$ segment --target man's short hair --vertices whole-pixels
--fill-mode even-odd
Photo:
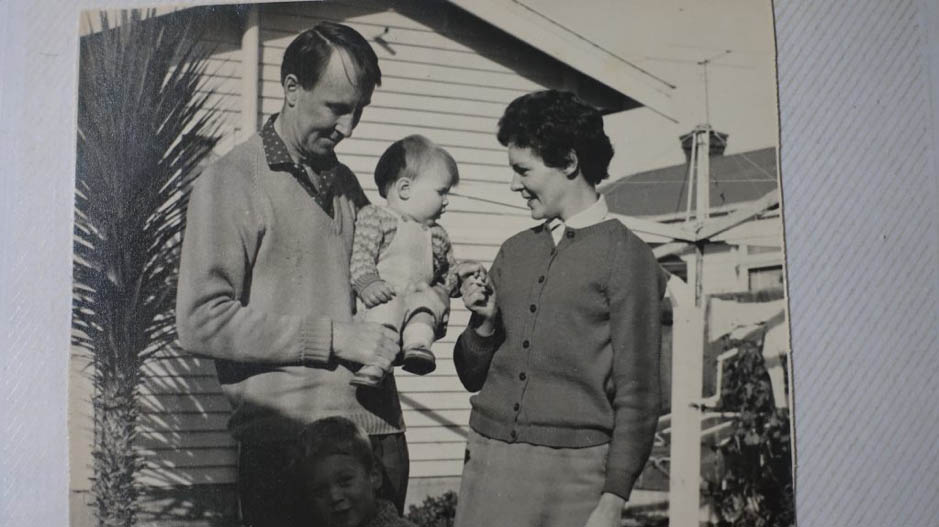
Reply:
[[[363,36],[350,27],[332,22],[321,22],[315,26],[303,32],[294,39],[285,51],[281,67],[281,81],[282,85],[289,74],[295,75],[303,88],[310,91],[319,80],[334,50],[344,50],[355,65],[355,86],[370,90],[381,84],[381,73],[376,54]]]
[[[420,176],[424,162],[435,156],[443,160],[451,177],[451,186],[456,186],[459,181],[459,174],[456,162],[450,154],[444,149],[423,136],[415,134],[406,137],[391,144],[381,156],[375,168],[374,179],[382,198],[387,198],[388,189],[398,180],[404,177],[414,179]]]
[[[360,463],[368,473],[375,467],[376,463],[369,438],[355,423],[343,417],[328,417],[316,421],[305,427],[300,437],[299,467],[308,469],[315,463],[327,457],[334,455],[345,455],[353,458]]]

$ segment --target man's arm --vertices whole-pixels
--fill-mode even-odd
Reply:
[[[246,285],[265,230],[263,206],[250,177],[221,177],[220,173],[211,169],[195,183],[187,213],[187,224],[183,240],[177,296],[177,328],[181,346],[191,353],[240,362],[282,364],[325,363],[330,359],[333,337],[333,326],[330,319],[265,313],[241,303],[247,296]]]

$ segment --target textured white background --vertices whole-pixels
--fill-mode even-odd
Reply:
[[[934,0],[781,0],[776,4],[781,110],[782,175],[788,255],[798,459],[797,503],[800,526],[939,526],[939,272],[939,236],[937,206],[939,199],[939,7]],[[66,424],[66,367],[69,328],[71,236],[78,8],[115,4],[97,0],[0,0],[0,175],[0,343],[0,526],[66,525],[67,521]]]

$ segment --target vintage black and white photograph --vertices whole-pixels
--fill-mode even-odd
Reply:
[[[71,358],[69,372],[69,510],[71,526],[612,527],[795,527],[792,392],[780,175],[773,5],[770,0],[588,0],[341,0],[88,10],[79,22]]]

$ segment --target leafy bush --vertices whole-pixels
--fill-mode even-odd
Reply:
[[[713,447],[721,461],[716,478],[705,482],[703,492],[718,520],[711,524],[720,527],[790,527],[795,525],[790,424],[788,409],[775,407],[771,383],[765,367],[759,343],[748,340],[728,340],[725,349],[738,348],[739,354],[727,364],[719,405],[712,410],[733,413],[730,436]]]
[[[419,506],[411,505],[406,516],[411,521],[421,527],[453,527],[457,501],[457,494],[452,491],[447,491],[443,495],[435,497],[429,496]]]

